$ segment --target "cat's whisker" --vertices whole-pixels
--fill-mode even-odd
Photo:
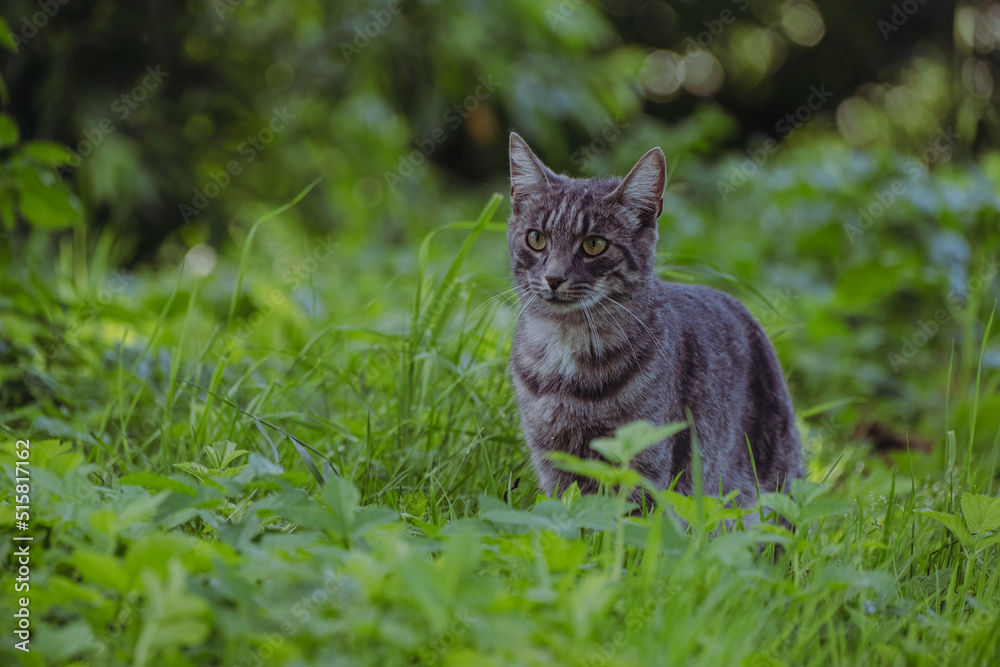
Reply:
[[[513,320],[511,324],[508,328],[503,340],[505,340],[511,336],[515,326],[526,309],[538,298],[537,295],[533,295],[527,302],[522,304],[517,316]]]
[[[587,326],[589,336],[588,345],[592,356],[597,357],[598,355],[598,350],[595,350],[595,346],[600,349],[600,340],[597,329],[592,320],[588,307],[583,305],[582,310]]]
[[[605,292],[604,297],[616,305],[622,308],[638,322],[654,342],[658,342],[656,337],[652,333],[643,321],[628,308]]]
[[[600,353],[603,347],[596,325],[593,322],[588,307],[584,304],[583,311],[589,328],[592,332],[592,336],[590,344],[591,354],[598,359],[599,376],[604,376],[603,354]],[[594,349],[595,345],[596,340],[597,351]]]
[[[480,323],[482,328],[484,329],[484,334],[480,336],[480,339],[475,348],[477,354],[485,337],[485,327],[492,324],[497,315],[502,308],[510,308],[515,304],[511,303],[516,300],[519,295],[515,293],[516,294],[507,294],[506,296],[494,310],[490,313],[489,317]],[[508,332],[505,336],[504,339],[509,335],[509,329]]]
[[[637,365],[639,362],[638,357],[629,337],[618,322],[615,316],[599,299],[596,303],[604,309],[608,314],[613,324],[618,328],[621,333],[623,338],[628,344],[631,350],[634,359]]]
[[[517,294],[509,294],[494,308],[489,317],[485,320],[485,324],[490,324],[502,308],[511,308],[520,296]]]
[[[496,300],[502,297],[508,297],[503,300],[506,301],[511,293],[516,293],[520,287],[515,286],[504,290],[490,298],[474,310],[472,314],[469,315],[464,324],[460,333],[465,331],[465,329],[474,319],[477,314]]]

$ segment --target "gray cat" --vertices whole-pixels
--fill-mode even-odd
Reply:
[[[597,491],[596,482],[556,469],[546,455],[557,450],[585,458],[598,456],[588,445],[595,438],[611,436],[618,427],[640,419],[659,425],[685,420],[685,407],[692,411],[699,445],[706,494],[739,490],[738,503],[746,507],[756,503],[756,486],[748,440],[761,491],[776,491],[804,473],[800,441],[790,397],[775,351],[759,324],[738,300],[708,287],[668,283],[656,279],[654,264],[666,169],[663,152],[657,147],[645,154],[624,179],[576,179],[554,174],[534,155],[521,136],[510,134],[511,210],[507,236],[510,263],[523,308],[516,327],[510,366],[523,429],[542,488],[550,495],[577,481],[583,492]],[[642,452],[631,465],[658,489],[666,489],[680,472],[676,491],[692,494],[690,428]]]

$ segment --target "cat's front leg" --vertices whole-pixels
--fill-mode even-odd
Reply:
[[[583,494],[598,493],[599,485],[596,480],[558,469],[548,457],[550,450],[543,450],[532,448],[531,455],[532,463],[539,477],[539,484],[544,493],[551,497],[558,497],[575,482]]]

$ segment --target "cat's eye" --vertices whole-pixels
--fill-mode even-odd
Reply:
[[[590,256],[597,256],[603,253],[608,248],[608,243],[605,238],[598,236],[589,236],[583,240],[582,247],[584,253]]]
[[[529,230],[526,239],[527,244],[533,249],[537,251],[543,250],[546,244],[546,237],[540,230]]]

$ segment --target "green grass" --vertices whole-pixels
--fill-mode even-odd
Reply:
[[[4,495],[0,524],[13,533],[13,441],[31,437],[31,584],[32,654],[17,652],[6,637],[0,652],[4,664],[627,665],[674,664],[731,665],[994,665],[1000,624],[1000,504],[997,494],[996,367],[988,360],[996,334],[990,302],[976,303],[903,372],[923,393],[894,395],[882,385],[861,396],[850,363],[829,355],[848,343],[858,359],[873,349],[864,329],[842,335],[836,310],[859,294],[805,297],[780,329],[770,329],[792,382],[807,443],[809,479],[795,484],[793,498],[768,497],[768,504],[795,527],[728,528],[736,512],[717,499],[658,494],[662,512],[636,519],[620,497],[565,494],[560,501],[540,497],[521,436],[505,366],[516,307],[504,281],[501,199],[494,196],[475,219],[431,232],[418,248],[336,254],[295,285],[283,284],[271,272],[273,249],[289,237],[274,217],[251,227],[238,258],[225,256],[208,277],[143,270],[105,304],[111,243],[106,235],[89,242],[81,229],[60,245],[50,266],[21,264],[4,282],[2,367]],[[684,260],[686,238],[665,239],[668,271],[743,289],[767,299],[768,240],[760,239],[752,260],[723,232],[718,245],[734,244],[734,277],[719,275],[731,262]],[[916,422],[932,450],[875,452],[827,416],[850,422],[861,404],[902,425],[908,401],[927,411]],[[11,541],[4,541],[0,616],[10,619],[14,609]],[[641,443],[641,427],[601,447],[622,465]],[[906,332],[935,300],[929,296],[894,326]],[[608,464],[592,471],[608,481],[627,480],[628,470]],[[793,242],[807,245],[818,230],[806,229]],[[943,349],[952,361],[928,374]],[[25,246],[25,256],[40,256],[52,249]]]

